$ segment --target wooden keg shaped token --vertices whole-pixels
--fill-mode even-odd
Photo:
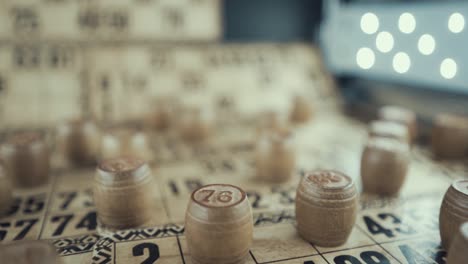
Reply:
[[[303,96],[295,96],[293,100],[292,108],[290,114],[290,121],[294,122],[295,123],[302,123],[306,122],[311,118],[313,110],[312,109],[311,103]]]
[[[411,141],[409,133],[407,127],[403,124],[391,121],[378,120],[370,123],[369,128],[369,137],[376,137],[393,138],[409,144]]]
[[[187,141],[193,142],[197,142],[205,140],[211,133],[213,129],[214,117],[214,113],[208,108],[204,108],[193,106],[186,106],[180,110],[178,120],[178,130],[182,138]]]
[[[435,117],[431,133],[431,146],[435,157],[452,159],[457,158],[462,158],[468,155],[468,118],[449,114],[440,114]]]
[[[440,232],[442,246],[447,250],[449,249],[451,244],[461,225],[463,223],[468,221],[468,180],[455,180],[446,192],[441,206],[439,218]]]
[[[410,160],[409,153],[409,148],[408,144],[396,139],[388,138],[371,138],[367,143],[362,154],[361,161],[361,178],[364,191],[371,193],[383,195],[394,195],[399,192],[404,183],[408,169]]]
[[[94,200],[96,205],[99,222],[105,227],[112,229],[122,229],[139,227],[149,222],[156,207],[155,204],[154,194],[155,188],[150,168],[147,163],[140,159],[132,157],[120,157],[102,161],[98,165],[94,180]]]
[[[1,146],[0,155],[4,162],[6,168],[7,174],[14,186],[21,187],[33,187],[47,183],[49,179],[50,159],[50,151],[44,136],[39,133],[33,132],[24,132],[16,134],[11,137]]]
[[[284,133],[272,131],[271,133],[265,135],[260,139],[258,141],[256,148],[255,159],[256,171],[256,175],[259,179],[271,182],[285,182],[292,178],[295,167],[295,151],[291,134],[290,132],[284,132]]]
[[[4,264],[57,264],[62,263],[59,258],[54,247],[50,244],[48,242],[35,240],[25,241],[15,242],[0,246],[0,262]]]
[[[462,224],[457,235],[455,236],[454,240],[451,244],[450,248],[448,251],[447,262],[445,263],[450,264],[466,264],[468,261],[468,222],[464,222],[466,223]]]
[[[12,192],[12,188],[10,180],[6,175],[6,171],[1,161],[0,162],[0,218],[9,210],[11,205],[12,205],[13,199]]]
[[[271,111],[266,112],[262,113],[258,116],[257,129],[257,138],[262,138],[265,134],[276,133],[286,133],[290,131],[290,128],[286,118],[282,114]]]
[[[301,181],[297,189],[295,208],[296,213],[297,229],[300,236],[307,241],[319,246],[328,247],[338,246],[344,244],[347,240],[353,228],[356,218],[358,202],[358,196],[356,188],[351,178],[339,172],[326,170],[307,173]]]
[[[378,114],[378,118],[382,120],[391,121],[403,124],[407,126],[411,141],[415,140],[418,135],[417,120],[416,114],[412,111],[408,109],[402,107],[396,106],[384,106],[379,109]]]
[[[165,130],[169,128],[174,122],[176,111],[179,104],[178,100],[174,97],[168,96],[162,96],[155,99],[153,105],[154,103],[153,111],[147,115],[146,122],[149,127],[154,128],[158,130]]]
[[[100,151],[101,141],[101,129],[91,120],[73,120],[59,125],[57,132],[57,138],[58,144],[67,160],[73,164],[82,166],[83,165],[92,165],[96,163]]]
[[[114,158],[122,156],[127,156],[138,157],[144,159],[149,159],[151,155],[151,151],[150,146],[149,139],[147,135],[144,131],[139,130],[130,128],[111,128],[103,133],[101,144],[101,159],[107,159]]]
[[[249,253],[249,249],[251,245],[253,237],[253,224],[251,208],[245,192],[238,187],[226,184],[213,184],[204,186],[194,191],[191,196],[186,213],[185,220],[185,234],[193,263],[211,263],[224,264],[244,263]]]

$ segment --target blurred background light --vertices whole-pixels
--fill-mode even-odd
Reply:
[[[453,13],[449,18],[448,22],[448,26],[449,30],[453,33],[459,33],[464,30],[465,24],[465,20],[463,15],[459,13]]]
[[[397,52],[393,58],[393,67],[396,72],[401,73],[405,73],[410,69],[411,63],[410,57],[404,52]]]
[[[379,20],[377,16],[373,13],[365,13],[361,18],[360,25],[363,32],[367,34],[372,34],[376,33],[379,27]]]
[[[394,39],[391,33],[387,32],[388,31],[379,32],[376,38],[376,46],[378,50],[384,53],[388,53],[389,52],[393,49],[394,43]]]
[[[447,58],[443,60],[440,66],[440,73],[444,79],[450,79],[454,78],[457,73],[457,66],[456,62],[452,59],[451,58]]]
[[[412,15],[414,14],[408,13],[407,12],[400,15],[398,23],[399,30],[403,33],[408,34],[412,33],[415,30],[416,26],[416,21],[414,16]]]
[[[435,49],[436,45],[435,39],[429,34],[425,34],[421,36],[418,41],[418,50],[424,55],[429,55],[433,53]]]
[[[356,61],[359,67],[363,69],[369,69],[374,65],[375,61],[375,55],[373,51],[369,48],[364,47],[359,49],[356,55]]]

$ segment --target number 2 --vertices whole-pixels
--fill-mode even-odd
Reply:
[[[143,256],[145,253],[145,249],[148,249],[149,253],[149,256],[140,264],[151,264],[157,262],[155,261],[159,259],[160,254],[158,245],[157,245],[153,243],[144,243],[134,246],[132,250],[133,256]]]

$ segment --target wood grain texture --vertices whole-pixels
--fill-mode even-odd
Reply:
[[[468,118],[449,114],[439,114],[434,118],[431,134],[431,145],[433,154],[438,158],[449,159],[464,158],[468,153]]]
[[[288,181],[292,177],[295,166],[295,158],[296,154],[292,140],[292,136],[290,132],[280,133],[271,130],[269,134],[264,134],[262,138],[259,139],[256,148],[256,157],[255,161],[256,171],[256,175],[259,179],[270,182],[275,182],[279,183]]]
[[[304,239],[318,246],[329,247],[338,246],[344,244],[347,240],[352,230],[356,220],[358,196],[356,188],[351,178],[339,172],[333,171],[313,171],[306,174],[300,183],[297,189],[295,207],[298,233]]]
[[[417,138],[418,134],[418,129],[417,118],[416,114],[412,111],[408,109],[402,107],[396,106],[384,106],[379,109],[378,114],[378,119],[396,122],[403,124],[407,126],[411,141],[413,141]]]
[[[71,164],[80,166],[96,164],[100,149],[101,141],[101,130],[93,120],[78,119],[69,121],[60,125],[57,130],[57,141],[62,153]]]
[[[50,150],[42,134],[34,132],[22,132],[12,135],[0,148],[0,155],[4,162],[6,168],[7,174],[14,186],[21,187],[31,187],[45,184],[49,180],[50,158]]]
[[[20,242],[15,242],[1,246],[0,249],[0,257],[1,263],[6,264],[58,264],[62,263],[58,257],[55,249],[52,245],[45,241],[22,241]]]
[[[439,226],[442,246],[446,249],[449,249],[452,242],[454,238],[458,232],[460,227],[462,223],[468,221],[468,180],[455,180],[445,194],[440,210],[439,221]]]
[[[253,224],[251,208],[245,192],[238,187],[226,184],[214,184],[204,186],[194,191],[191,196],[186,213],[185,220],[185,232],[187,243],[193,263],[227,264],[236,263],[244,263],[249,253],[249,249],[252,243],[253,231]]]
[[[394,195],[399,192],[405,181],[409,163],[409,148],[407,144],[399,140],[388,138],[370,138],[363,151],[361,159],[361,178],[364,191],[371,193],[383,195]]]
[[[0,217],[1,217],[9,210],[12,203],[13,202],[12,189],[11,183],[9,178],[7,177],[5,169],[3,164],[0,160]]]
[[[153,179],[150,169],[146,162],[140,159],[132,157],[120,157],[103,161],[98,165],[94,179],[94,198],[99,220],[103,226],[113,229],[121,229],[141,226],[150,221],[153,211],[156,207],[153,197],[154,190]]]
[[[449,249],[446,264],[463,264],[467,262],[468,260],[468,222],[466,222],[460,226],[459,231],[456,235]]]

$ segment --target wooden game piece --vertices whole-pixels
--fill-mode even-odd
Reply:
[[[183,139],[188,141],[195,142],[203,141],[205,139],[209,136],[212,130],[212,126],[214,121],[214,117],[213,113],[211,109],[192,106],[186,106],[178,112],[179,115],[177,120],[178,122],[178,129],[180,134]]]
[[[388,138],[370,138],[366,145],[361,157],[361,175],[363,190],[366,192],[383,195],[394,195],[398,193],[402,186],[405,180],[410,160],[409,155],[409,148],[408,144],[396,139]]]
[[[458,234],[455,236],[454,240],[451,244],[450,248],[448,251],[447,261],[446,264],[463,264],[467,263],[468,257],[468,222],[466,222],[460,226]]]
[[[76,165],[91,165],[96,163],[100,151],[101,141],[101,132],[99,127],[91,120],[73,120],[60,125],[57,132],[57,140],[60,147],[67,160]]]
[[[45,183],[49,180],[50,157],[49,148],[44,138],[40,133],[32,132],[25,132],[16,134],[9,138],[7,140],[0,148],[0,155],[4,162],[6,168],[7,174],[14,186],[21,187],[34,187]]]
[[[11,183],[9,178],[7,177],[5,169],[0,159],[0,218],[7,212],[11,205],[13,200]]]
[[[412,111],[398,106],[384,106],[379,109],[378,114],[378,118],[382,120],[391,121],[403,124],[407,126],[411,141],[415,140],[418,134],[416,114]]]
[[[358,196],[356,188],[351,178],[339,172],[322,170],[311,172],[305,175],[297,188],[295,208],[298,234],[305,240],[318,246],[329,247],[339,246],[345,243],[349,236],[355,223],[358,203]]]
[[[157,98],[154,102],[154,108],[152,112],[148,114],[146,121],[150,128],[154,128],[158,130],[165,130],[169,128],[174,121],[175,117],[175,112],[178,105],[178,101],[175,97],[167,96],[163,96]]]
[[[226,263],[243,263],[248,255],[253,237],[253,224],[251,208],[245,192],[238,187],[226,184],[213,184],[204,186],[194,191],[191,196],[186,213],[185,220],[185,233],[189,250],[194,263],[217,263],[221,264]]]
[[[452,242],[462,223],[468,221],[468,180],[455,180],[452,184],[448,189],[443,199],[440,211],[439,219],[441,242],[444,249],[449,249]]]
[[[302,123],[306,122],[311,118],[312,114],[312,108],[309,101],[307,101],[305,97],[301,96],[295,96],[293,100],[293,103],[292,108],[290,114],[290,120],[295,123]]]
[[[268,111],[260,114],[258,118],[257,125],[257,136],[258,138],[262,138],[265,134],[276,133],[286,133],[290,131],[290,130],[289,126],[285,117],[280,114],[273,111]]]
[[[370,123],[369,128],[369,137],[379,137],[392,138],[397,139],[403,142],[410,143],[410,138],[408,130],[406,126],[400,123],[390,121],[378,120]]]
[[[94,180],[94,198],[100,223],[104,226],[113,229],[121,229],[138,227],[148,223],[151,219],[153,211],[156,207],[153,195],[155,188],[150,168],[147,163],[140,159],[132,157],[121,157],[102,161],[98,165]]]
[[[144,159],[149,158],[151,154],[150,143],[147,134],[143,131],[135,129],[123,127],[117,128],[110,128],[103,133],[101,144],[101,159],[107,159],[114,158],[122,156],[127,156],[138,157]]]
[[[449,114],[439,114],[434,119],[431,137],[431,145],[433,154],[440,158],[462,158],[468,154],[468,118]]]
[[[0,262],[4,264],[57,264],[62,263],[58,257],[55,249],[52,245],[47,242],[43,241],[39,241],[23,241],[15,242],[7,244],[0,246]]]
[[[258,142],[256,148],[256,176],[260,179],[271,182],[284,182],[289,180],[293,174],[295,166],[295,152],[290,132],[281,133],[281,132],[272,131],[272,132],[263,136]]]

